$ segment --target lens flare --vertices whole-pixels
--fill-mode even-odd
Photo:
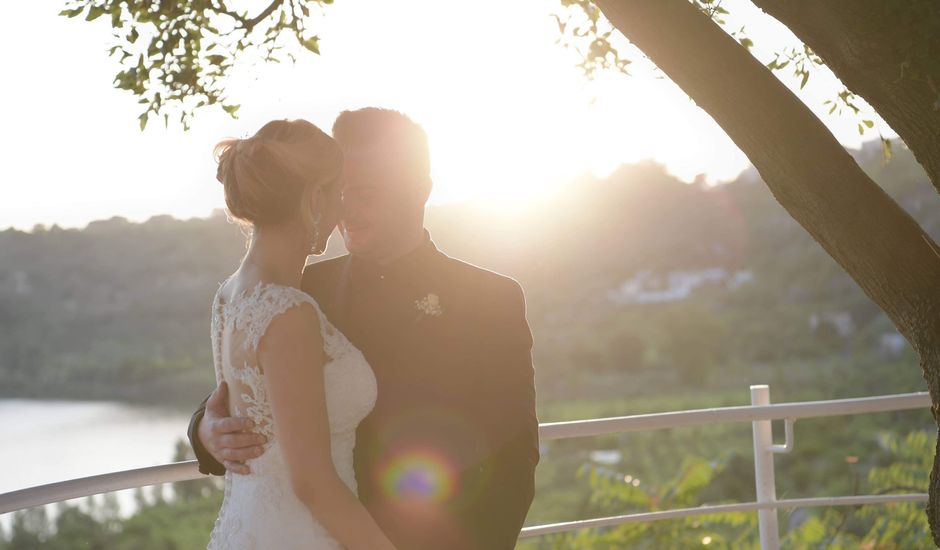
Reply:
[[[458,480],[455,468],[447,458],[437,451],[426,449],[411,449],[396,454],[379,470],[382,490],[386,498],[399,503],[410,502],[443,503],[452,497],[457,488]]]

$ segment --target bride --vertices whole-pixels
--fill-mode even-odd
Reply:
[[[217,382],[229,385],[229,414],[250,417],[255,431],[267,437],[262,456],[249,460],[250,475],[226,473],[224,499],[209,542],[209,549],[394,549],[391,543],[358,499],[352,459],[357,425],[374,407],[377,392],[374,374],[361,353],[325,318],[316,302],[299,288],[306,255],[322,252],[339,218],[343,159],[337,144],[317,127],[303,120],[269,122],[249,139],[224,141],[217,146],[218,178],[223,185],[229,214],[253,227],[249,249],[237,270],[221,285],[213,301],[211,337]]]

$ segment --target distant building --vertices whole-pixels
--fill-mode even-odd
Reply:
[[[890,357],[896,357],[902,354],[909,346],[907,340],[899,333],[895,331],[881,333],[879,339],[878,350],[883,356]]]
[[[827,312],[819,313],[815,312],[811,314],[808,320],[809,328],[814,332],[818,331],[824,323],[831,326],[839,336],[845,338],[851,336],[854,332],[855,328],[853,319],[850,313],[845,311],[838,311],[834,312]]]
[[[589,453],[590,460],[596,463],[607,465],[614,465],[620,463],[622,459],[622,452],[619,450],[594,450]]]
[[[727,282],[727,285],[730,290],[735,290],[744,285],[754,282],[755,278],[753,272],[749,270],[740,270],[733,273],[733,274]]]
[[[737,271],[730,273],[723,268],[716,267],[690,271],[680,270],[671,271],[663,275],[647,270],[638,271],[633,277],[625,281],[618,287],[608,292],[609,301],[620,304],[634,304],[674,302],[688,298],[696,288],[706,284],[722,284],[730,290],[735,290],[745,284],[753,282],[754,278],[753,272],[746,270]]]

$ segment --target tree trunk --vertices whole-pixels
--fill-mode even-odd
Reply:
[[[934,0],[753,0],[754,4],[787,26],[795,35],[812,49],[850,90],[865,99],[901,137],[927,172],[936,189],[940,192],[940,1]]]
[[[914,220],[871,180],[812,112],[757,60],[687,0],[594,0],[613,25],[646,54],[726,131],[752,162],[780,204],[817,240],[877,305],[881,307],[919,355],[932,400],[935,419],[940,390],[940,250]],[[931,477],[928,513],[934,540],[940,540],[940,516],[937,499],[940,495],[940,474],[936,457]]]

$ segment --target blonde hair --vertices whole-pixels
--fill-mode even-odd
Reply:
[[[316,216],[310,209],[312,194],[323,187],[336,184],[341,174],[343,162],[340,149],[334,140],[310,122],[299,120],[275,120],[266,124],[252,137],[244,139],[227,139],[219,142],[213,150],[218,164],[216,178],[223,184],[227,209],[231,216],[255,227],[286,222],[299,215],[306,225],[312,225]]]

